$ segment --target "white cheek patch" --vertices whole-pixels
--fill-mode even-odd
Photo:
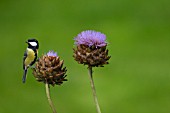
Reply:
[[[37,46],[37,43],[35,42],[30,42],[28,43],[32,46]]]

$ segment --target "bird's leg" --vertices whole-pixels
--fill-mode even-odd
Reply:
[[[40,61],[39,60],[39,58],[37,58],[36,62]]]
[[[34,65],[30,66],[31,65],[27,66],[32,69],[36,68],[35,67]]]

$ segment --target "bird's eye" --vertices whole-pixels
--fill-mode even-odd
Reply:
[[[28,43],[32,46],[37,46],[37,43],[35,42],[30,42]]]

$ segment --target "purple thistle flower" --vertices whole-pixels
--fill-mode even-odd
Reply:
[[[58,56],[57,53],[52,50],[48,52],[47,55],[47,56],[56,57]]]
[[[79,34],[74,38],[75,42],[75,45],[83,45],[81,44],[86,45],[90,47],[94,45],[97,49],[97,47],[102,47],[107,45],[106,39],[106,35],[101,33],[102,32],[97,32],[93,30],[88,30],[84,31]]]

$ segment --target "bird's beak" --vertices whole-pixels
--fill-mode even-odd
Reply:
[[[28,44],[28,41],[24,42]]]

